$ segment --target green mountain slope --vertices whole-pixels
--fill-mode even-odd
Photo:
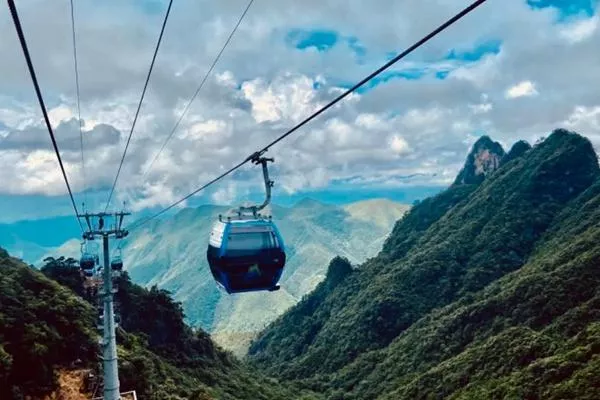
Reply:
[[[282,365],[302,355],[313,351],[312,345],[327,323],[341,313],[347,303],[366,283],[377,277],[378,269],[370,266],[399,257],[415,244],[428,228],[432,224],[453,206],[464,199],[474,189],[471,187],[456,187],[448,190],[431,199],[427,199],[411,210],[398,222],[379,256],[366,262],[358,271],[344,275],[344,285],[339,285],[341,280],[336,280],[336,284],[331,284],[328,279],[319,284],[315,290],[304,298],[300,303],[275,321],[270,327],[266,329],[250,348],[251,359],[270,371],[277,373],[285,373],[285,377],[292,379],[303,375],[297,375],[296,365]],[[337,258],[329,266],[343,262],[347,264],[345,270],[351,270],[349,261]],[[326,343],[320,350],[326,355],[328,351]],[[310,361],[306,363],[308,369],[312,369]],[[317,362],[315,368],[320,368]],[[288,373],[287,368],[293,368]],[[391,246],[392,241],[395,245]]]
[[[70,266],[76,260],[52,259],[40,272],[9,256],[0,248],[0,399],[43,398],[56,390],[59,370],[92,370],[96,376],[101,376],[101,370],[97,370],[100,359],[99,336],[96,331],[96,311],[83,285],[83,279],[78,269]],[[207,334],[201,330],[195,331],[185,325],[181,305],[173,301],[167,292],[156,288],[145,289],[130,282],[125,274],[118,282],[118,297],[122,319],[117,335],[121,391],[136,390],[138,399],[266,399],[315,398],[300,390],[288,388],[246,367],[229,354],[215,346]],[[90,397],[94,383],[85,395]]]
[[[593,373],[597,372],[598,330],[597,292],[600,273],[597,269],[600,246],[598,240],[598,183],[590,187],[598,177],[597,160],[590,143],[580,136],[557,130],[547,140],[530,150],[522,147],[495,172],[488,174],[481,184],[455,185],[446,192],[414,207],[397,225],[380,255],[347,274],[341,282],[324,294],[316,291],[266,329],[250,348],[250,360],[276,376],[301,380],[311,388],[327,393],[328,398],[360,399],[373,398],[598,398],[592,387]],[[464,193],[448,207],[439,206],[464,186]]]
[[[54,390],[57,384],[55,373],[58,368],[70,367],[77,359],[84,363],[89,363],[95,359],[96,351],[95,334],[93,327],[95,322],[92,310],[83,300],[73,295],[69,290],[46,278],[41,274],[9,256],[4,250],[0,248],[0,399],[19,399],[25,396],[40,396]]]
[[[414,398],[570,398],[599,398],[593,379],[599,373],[600,331],[600,274],[597,269],[600,262],[600,247],[597,243],[600,235],[600,181],[578,198],[559,215],[528,262],[519,270],[505,276],[482,290],[427,315],[401,334],[385,349],[365,354],[341,371],[332,383],[334,387],[347,389],[344,399],[375,398],[403,399]]]
[[[374,398],[385,393],[382,398],[396,399],[411,398],[497,398],[590,399],[599,398],[600,392],[595,380],[600,372],[600,270],[600,180],[575,200],[559,215],[526,264],[520,269],[500,279],[474,295],[467,296],[423,318],[397,338],[384,350],[364,355],[340,374],[334,385],[353,389],[345,398]]]

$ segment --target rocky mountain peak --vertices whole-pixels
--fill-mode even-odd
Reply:
[[[498,168],[505,153],[500,143],[494,141],[489,137],[484,135],[476,141],[471,150],[462,169],[454,182],[455,185],[462,184],[479,184],[490,174]]]
[[[513,145],[507,154],[506,153],[501,162],[502,165],[512,160],[520,157],[532,148],[528,142],[523,140],[519,140]]]

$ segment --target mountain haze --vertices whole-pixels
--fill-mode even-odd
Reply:
[[[533,147],[521,141],[507,151],[495,149],[494,160],[478,171],[481,144],[473,146],[458,180],[446,190],[411,207],[383,238],[373,232],[383,217],[366,218],[383,207],[386,215],[393,204],[376,200],[339,208],[306,199],[292,208],[274,207],[273,211],[288,236],[290,254],[296,258],[287,273],[281,293],[228,296],[214,290],[212,279],[198,263],[205,250],[206,235],[198,233],[226,208],[209,206],[183,210],[173,217],[153,222],[134,234],[125,245],[129,252],[131,271],[149,282],[149,290],[131,283],[127,273],[118,280],[118,297],[123,316],[118,333],[121,389],[136,389],[142,398],[355,400],[452,399],[599,399],[600,393],[600,171],[597,157],[589,140],[575,133],[559,129]],[[93,369],[98,360],[93,307],[86,302],[79,269],[62,265],[76,260],[53,260],[41,270],[56,283],[0,250],[0,398],[50,395],[58,398],[57,378]],[[246,363],[240,363],[213,343],[207,333],[185,326],[183,307],[153,283],[172,285],[193,305],[205,307],[200,317],[210,321],[217,337],[239,350],[251,339]],[[272,312],[271,322],[253,340],[258,313]],[[318,282],[309,294],[296,298],[308,278]],[[368,246],[382,248],[372,257]],[[292,306],[278,308],[287,298]]]
[[[352,203],[343,207],[345,211],[349,214],[351,219],[364,221],[368,223],[372,223],[387,231],[390,227],[390,221],[396,222],[409,208],[409,205],[404,205],[385,199],[372,199],[354,203]]]
[[[124,242],[123,251],[125,266],[134,282],[144,285],[156,285],[172,292],[175,299],[183,304],[189,323],[207,329],[219,344],[242,355],[250,341],[259,331],[317,286],[325,277],[327,262],[337,255],[345,256],[353,263],[359,263],[376,254],[381,248],[394,223],[406,212],[408,206],[380,199],[355,203],[342,207],[323,203],[310,199],[304,199],[291,208],[272,206],[271,211],[285,240],[288,261],[281,280],[281,290],[270,293],[248,293],[229,295],[218,289],[210,273],[206,259],[206,249],[209,232],[214,221],[229,208],[212,206],[184,209],[171,218],[150,223],[137,230]]]
[[[264,330],[249,348],[249,361],[280,379],[296,380],[331,399],[528,398],[532,399],[599,398],[595,377],[600,373],[600,269],[600,211],[600,182],[597,158],[589,141],[578,135],[560,129],[532,148],[520,144],[508,160],[490,163],[484,177],[459,179],[448,190],[413,207],[396,225],[379,255],[355,269],[341,257],[330,264],[328,277],[317,289]],[[481,148],[475,145],[460,176],[470,176]],[[505,156],[503,151],[495,151],[499,159]]]

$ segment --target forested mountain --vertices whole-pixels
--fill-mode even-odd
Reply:
[[[315,291],[269,326],[250,347],[250,361],[277,378],[298,381],[332,399],[526,398],[531,399],[600,399],[597,377],[600,372],[600,185],[597,157],[588,139],[559,129],[533,148],[520,141],[506,154],[486,137],[475,145],[458,180],[444,192],[417,205],[398,222],[380,254],[354,269],[341,257],[331,262],[328,275]],[[492,153],[495,161],[477,164],[482,154],[489,161]]]
[[[597,158],[588,139],[560,129],[533,147],[519,141],[506,153],[487,137],[475,143],[459,179],[444,192],[417,204],[398,221],[379,254],[358,266],[343,256],[330,260],[325,279],[308,295],[265,329],[250,347],[249,368],[215,346],[205,332],[186,327],[181,305],[159,288],[144,289],[131,283],[126,275],[118,282],[123,321],[119,333],[122,390],[136,389],[142,398],[247,399],[599,399],[600,395],[600,176]],[[0,398],[21,398],[25,395],[39,396],[55,390],[57,374],[75,369],[94,370],[98,352],[92,305],[86,302],[80,274],[64,259],[51,260],[43,272],[66,286],[59,285],[0,251]],[[365,213],[357,209],[346,211],[358,219]]]
[[[94,330],[95,320],[92,308],[82,299],[77,297],[68,289],[46,278],[41,274],[8,255],[5,250],[0,249],[0,399],[21,399],[25,396],[39,397],[50,392],[55,388],[57,371],[61,368],[67,368],[78,360],[83,364],[89,365],[95,360],[97,349]]]
[[[85,399],[102,392],[101,382],[95,377],[101,376],[99,338],[96,329],[96,316],[95,301],[83,287],[83,279],[73,260],[61,258],[49,260],[42,273],[9,256],[0,248],[0,399],[41,399],[48,395],[61,399],[64,394],[58,380],[67,376],[82,376],[81,387],[69,387],[69,399]],[[263,399],[314,398],[296,389],[292,390],[245,367],[233,357],[215,346],[205,332],[192,329],[185,325],[181,305],[173,301],[168,293],[155,287],[148,290],[131,283],[127,275],[119,279],[117,297],[123,322],[117,332],[121,391],[136,390],[138,399]]]

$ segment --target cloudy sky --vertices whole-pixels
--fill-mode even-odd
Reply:
[[[311,195],[343,199],[346,194],[372,196],[405,193],[448,185],[459,170],[471,144],[484,133],[508,147],[520,138],[533,142],[558,127],[576,130],[600,146],[600,50],[599,3],[594,0],[489,0],[484,5],[349,98],[270,150],[276,161],[271,170],[276,183],[276,201]],[[193,1],[175,0],[145,99],[117,187],[115,205],[125,201],[133,211],[167,206],[263,146],[467,5],[469,0],[329,0],[281,1],[255,0],[235,36],[161,156],[149,167],[249,0]],[[103,207],[122,155],[168,1],[164,0],[74,0],[81,95],[85,172],[82,166],[77,114],[69,1],[18,0],[18,11],[77,203],[87,200],[90,209]],[[65,214],[71,211],[65,188],[7,8],[0,15],[0,206],[4,212],[1,221]],[[259,168],[247,166],[197,197],[192,204],[206,202],[230,204],[259,194],[261,179]]]

